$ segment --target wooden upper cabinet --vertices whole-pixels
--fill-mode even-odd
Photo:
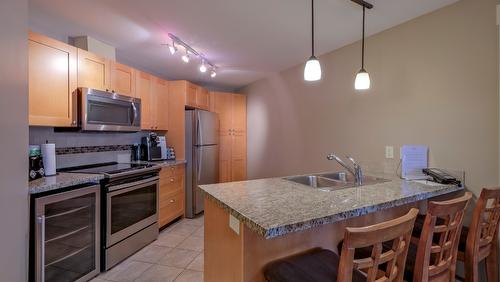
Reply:
[[[180,83],[184,89],[183,90],[185,97],[187,107],[196,108],[206,110],[210,110],[210,95],[209,91],[204,88],[192,83],[188,81],[178,81],[175,83]]]
[[[196,85],[186,81],[186,104],[187,106],[196,107],[196,97],[198,90],[199,87]]]
[[[111,73],[110,68],[111,61],[110,60],[87,51],[78,48],[78,86],[96,89],[106,91],[110,91],[111,87],[111,83],[110,76]]]
[[[169,124],[168,107],[169,109],[169,88],[168,81],[159,78],[155,78],[154,81],[153,94],[153,98],[154,102],[151,108],[153,117],[152,117],[155,128],[155,130],[161,130],[165,131],[168,130]]]
[[[152,122],[151,106],[152,104],[152,82],[153,78],[150,74],[140,71],[136,71],[136,96],[141,99],[141,129],[148,130],[154,129]]]
[[[131,67],[121,64],[117,62],[111,61],[110,65],[111,71],[111,90],[119,94],[132,97],[136,97],[136,79],[135,70]]]
[[[210,95],[208,90],[204,88],[200,87],[199,88],[196,94],[196,106],[201,109],[208,110],[210,109]]]
[[[167,138],[170,146],[174,147],[177,159],[181,160],[185,160],[185,117],[186,95],[186,81],[169,81],[169,108],[168,112],[169,120],[169,128],[167,134]]]
[[[39,34],[29,32],[29,39],[28,67],[29,81],[29,125],[38,126],[72,126],[76,125],[76,108],[74,108],[73,94],[77,87],[77,48]]]

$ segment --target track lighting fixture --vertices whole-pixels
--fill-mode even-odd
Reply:
[[[350,0],[362,6],[363,7],[362,34],[362,63],[360,71],[357,74],[355,80],[355,89],[358,90],[366,90],[370,88],[371,80],[370,82],[370,77],[367,71],[365,70],[364,65],[365,42],[365,8],[372,9],[373,5],[367,2],[360,0]]]
[[[206,58],[204,54],[198,52],[186,43],[179,38],[173,34],[169,33],[168,36],[172,39],[172,44],[162,44],[168,46],[169,50],[172,55],[178,51],[178,46],[184,47],[185,53],[181,58],[184,63],[189,63],[192,56],[200,60],[199,72],[206,73],[210,68],[210,75],[213,79],[216,75],[216,70],[217,66],[212,63]]]
[[[314,0],[311,0],[311,21],[312,19],[311,26],[311,44],[312,54],[308,61],[307,62],[304,69],[304,80],[309,81],[316,81],[321,79],[322,74],[321,70],[321,66],[317,58],[315,57],[314,52]]]

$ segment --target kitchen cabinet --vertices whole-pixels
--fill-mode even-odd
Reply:
[[[29,73],[29,126],[72,126],[76,125],[76,110],[74,101],[77,87],[77,48],[61,42],[36,33],[30,32],[29,37],[28,69]]]
[[[82,49],[78,49],[78,87],[84,87],[96,89],[104,91],[111,91],[111,81],[110,77],[111,73],[111,60],[108,59]]]
[[[136,74],[136,96],[141,99],[141,129],[146,130],[151,130],[155,128],[152,122],[152,92],[153,76],[145,72],[137,71]]]
[[[185,160],[185,117],[186,95],[186,85],[185,81],[169,81],[169,105],[168,109],[169,129],[167,133],[167,139],[170,146],[174,147],[177,159],[181,160]]]
[[[168,81],[155,77],[153,80],[153,87],[152,100],[153,102],[150,108],[152,117],[152,125],[154,128],[154,130],[160,130],[164,131],[168,130],[169,124],[168,110],[169,104],[169,94]]]
[[[136,96],[141,99],[141,129],[146,130],[160,130],[164,131],[168,130],[169,119],[168,114],[169,95],[168,92],[168,82],[144,72],[136,71]]]
[[[209,91],[206,89],[202,87],[199,87],[196,96],[196,107],[205,110],[209,110],[210,106],[210,98]]]
[[[210,98],[209,91],[206,89],[188,81],[182,80],[174,82],[178,85],[179,92],[185,96],[185,106],[189,108],[196,108],[206,110],[210,110]]]
[[[219,152],[219,182],[225,182],[245,180],[247,167],[246,163],[247,159],[246,128],[246,96],[237,94],[227,93],[215,92],[211,94],[213,111],[219,114],[220,125],[219,134],[220,145]]]
[[[159,203],[159,217],[158,221],[160,229],[161,228],[175,219],[184,215],[185,203],[185,168],[183,163],[175,166],[163,167],[160,173]]]
[[[132,97],[136,97],[136,81],[135,69],[126,65],[113,61],[112,60],[110,64],[111,72],[111,85],[110,89],[118,94],[127,96]]]

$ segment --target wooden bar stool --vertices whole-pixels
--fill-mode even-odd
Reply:
[[[500,218],[500,187],[492,189],[483,188],[474,210],[472,220],[470,226],[463,228],[462,240],[458,254],[458,259],[464,262],[466,279],[467,282],[475,282],[479,281],[478,269],[478,265],[481,261],[486,260],[486,270],[488,282],[498,282],[498,225]]]
[[[455,281],[457,253],[465,210],[469,201],[473,193],[467,192],[464,196],[451,200],[438,202],[430,201],[418,243],[416,255],[415,266],[413,270],[413,281]]]
[[[341,257],[329,250],[319,249],[311,250],[305,253],[282,259],[272,262],[265,267],[264,275],[268,282],[310,282],[335,281],[339,282],[360,281],[403,281],[403,275],[414,222],[418,213],[418,209],[411,209],[406,215],[392,220],[369,226],[356,228],[346,227]],[[364,258],[354,258],[355,249],[371,247],[373,251]],[[391,248],[385,251],[381,245],[385,242],[391,242]]]

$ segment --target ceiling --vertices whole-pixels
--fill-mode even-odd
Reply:
[[[265,76],[304,62],[310,55],[310,1],[304,0],[142,0],[29,0],[30,29],[64,40],[69,36],[88,35],[116,47],[117,60],[168,79],[187,79],[212,88],[225,89],[237,89]],[[361,35],[361,7],[348,0],[316,0],[316,54],[323,54],[359,40]],[[457,1],[453,0],[371,0],[375,7],[367,12],[367,35],[374,34]],[[209,75],[200,73],[196,63],[183,64],[179,54],[171,56],[166,47],[160,44],[170,42],[167,35],[170,31],[200,52],[219,67],[216,78],[212,79]]]

